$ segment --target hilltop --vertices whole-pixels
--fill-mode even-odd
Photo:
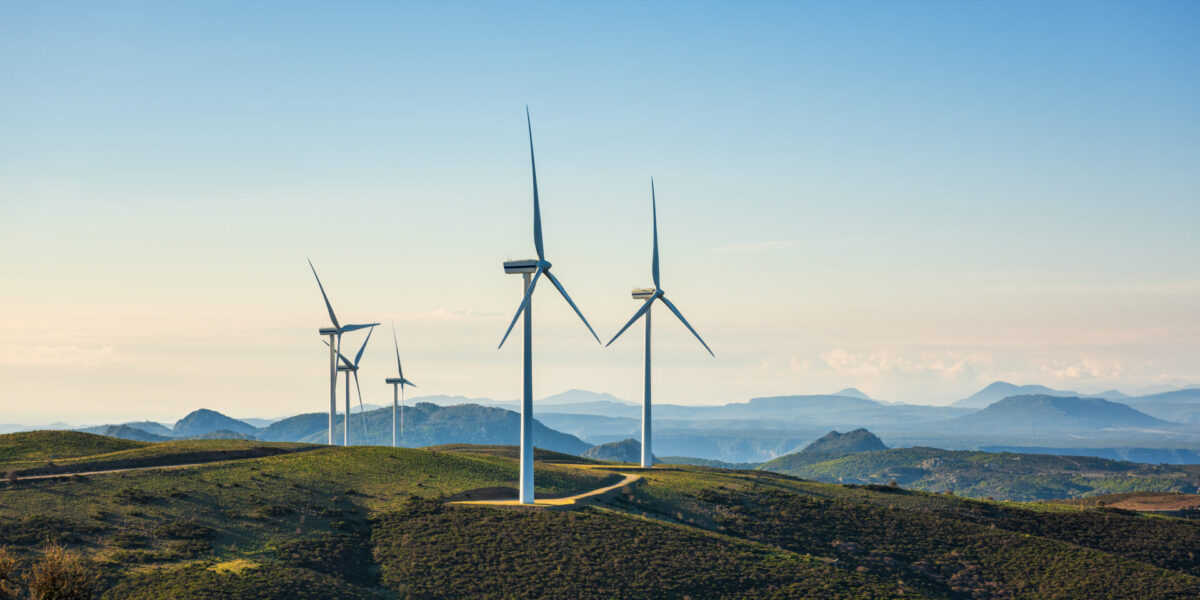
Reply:
[[[172,437],[183,438],[205,435],[217,431],[229,431],[239,434],[253,435],[257,432],[258,428],[250,424],[227,416],[216,411],[205,409],[199,409],[189,414],[175,423],[171,433]]]
[[[884,450],[888,448],[879,438],[867,430],[862,428],[844,433],[832,431],[805,447],[801,452],[811,454],[842,454],[880,450]]]
[[[1004,398],[975,413],[956,418],[951,422],[953,426],[966,429],[1044,431],[1096,430],[1110,428],[1162,428],[1171,424],[1136,410],[1127,405],[1098,398],[1087,398],[1044,395],[1024,395]]]
[[[640,442],[635,439],[629,438],[621,441],[608,443],[595,446],[583,452],[582,456],[593,459],[607,461],[640,464],[642,449]]]
[[[970,396],[954,402],[952,406],[970,408],[983,408],[1007,397],[1023,395],[1066,396],[1080,396],[1075,392],[1055,390],[1041,385],[1016,385],[1001,381],[996,381]]]
[[[977,498],[1029,501],[1132,491],[1167,491],[1195,493],[1200,489],[1200,466],[1151,465],[1089,457],[945,450],[933,448],[914,447],[857,453],[825,459],[803,454],[785,456],[760,465],[760,469],[821,481],[842,483],[885,484],[894,481],[902,487],[937,492],[951,490],[956,494]]]
[[[99,578],[101,598],[486,598],[533,597],[564,598],[900,598],[1193,598],[1200,594],[1200,528],[1190,521],[1084,507],[987,502],[892,488],[850,486],[804,481],[765,471],[734,471],[682,466],[637,471],[642,479],[567,511],[445,504],[474,490],[505,489],[516,480],[515,449],[460,447],[441,449],[344,448],[212,440],[150,444],[121,451],[134,454],[230,450],[252,444],[275,455],[227,460],[193,467],[0,484],[0,542],[19,560],[18,579],[41,557],[47,536],[85,554]],[[557,456],[542,451],[537,469],[538,496],[575,494],[621,481],[621,466],[552,464]],[[94,437],[41,440],[66,450],[75,441],[94,444]],[[0,435],[0,447],[24,446],[8,442]]]

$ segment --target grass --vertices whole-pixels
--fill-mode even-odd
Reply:
[[[1200,522],[1064,504],[996,502],[880,486],[838,485],[803,480],[777,473],[672,465],[637,471],[643,478],[583,507],[564,511],[448,505],[445,499],[472,490],[516,485],[515,448],[456,446],[431,449],[318,447],[307,451],[222,461],[184,469],[141,471],[0,485],[0,542],[28,563],[36,559],[48,538],[82,551],[96,562],[105,598],[499,598],[522,597],[623,598],[1098,598],[1200,598]],[[564,496],[601,487],[623,468],[582,460],[572,466],[565,455],[538,452],[537,479],[539,496]],[[187,453],[214,446],[171,446],[167,442],[106,453]],[[97,462],[80,455],[80,465]]]
[[[65,431],[33,431],[0,435],[0,469],[9,470],[14,463],[30,463],[61,460],[84,456],[88,456],[145,447],[149,443],[121,439],[79,432]]]

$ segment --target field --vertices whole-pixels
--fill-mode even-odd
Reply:
[[[103,598],[995,598],[1200,598],[1200,526],[1194,521],[1103,507],[982,501],[888,487],[817,483],[768,472],[665,465],[648,470],[601,464],[568,464],[569,456],[538,452],[538,496],[569,496],[620,481],[620,473],[638,473],[642,479],[569,510],[450,505],[444,501],[474,490],[512,487],[517,477],[513,448],[456,446],[433,449],[297,446],[269,456],[240,457],[189,467],[0,483],[0,542],[18,561],[18,583],[54,542],[85,557]],[[227,441],[150,443],[114,450],[87,439],[71,460],[80,467],[112,459],[89,460],[86,451],[187,456],[199,451],[248,450]],[[54,456],[66,455],[73,440],[63,438]],[[15,458],[28,464],[32,450]]]

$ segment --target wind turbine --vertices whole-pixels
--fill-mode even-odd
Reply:
[[[606,346],[610,345],[641,317],[645,316],[645,352],[644,393],[642,421],[641,467],[650,467],[654,464],[651,448],[651,309],[655,300],[661,300],[700,342],[709,353],[714,356],[711,350],[671,301],[667,299],[661,287],[660,275],[655,195],[653,177],[651,180],[652,194],[653,244],[652,273],[654,288],[632,290],[633,299],[643,301],[643,304]]]
[[[340,340],[343,333],[376,326],[379,323],[365,324],[353,324],[341,325],[336,316],[327,295],[310,259],[308,261],[320,289],[333,327],[326,327],[319,330],[320,335],[329,337],[327,344],[330,349],[330,375],[331,379],[330,396],[330,408],[328,430],[328,445],[334,445],[334,431],[336,415],[336,409],[337,357],[340,353]],[[348,406],[349,401],[347,388],[347,422],[349,414]]]
[[[393,322],[392,328],[397,361],[398,373],[398,378],[387,378],[386,383],[393,385],[394,393],[392,428],[392,446],[397,447],[397,421],[396,417],[397,409],[397,402],[399,403],[400,415],[400,433],[403,434],[403,390],[405,385],[416,387],[418,386],[404,378],[395,331]]]
[[[532,351],[532,331],[531,298],[537,282],[544,273],[550,280],[599,343],[599,338],[559,281],[550,271],[551,263],[545,259],[543,242],[531,125],[528,108],[526,106],[528,135],[530,144],[533,191],[533,230],[534,244],[538,258],[504,262],[504,271],[509,274],[522,273],[525,293],[515,315],[498,347],[502,347],[519,318],[524,314],[523,375],[523,396],[521,410],[520,448],[519,503],[531,505],[534,501],[533,458]]]
[[[343,364],[337,368],[339,372],[346,372],[346,392],[345,411],[346,417],[344,423],[344,446],[349,446],[350,384],[350,378],[353,377],[360,405],[360,411],[364,440],[368,439],[367,434],[361,391],[357,374],[359,364],[374,327],[370,326],[368,334],[352,362],[338,351],[337,355]]]

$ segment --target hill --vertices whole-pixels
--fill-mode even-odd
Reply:
[[[448,444],[514,444],[519,441],[520,431],[519,414],[507,409],[470,404],[443,406],[422,402],[407,407],[404,411],[404,431],[399,441],[404,447],[418,447]],[[259,433],[258,438],[265,441],[296,441],[310,443],[325,443],[328,438],[328,415],[320,413],[311,413],[277,421]],[[363,413],[353,412],[350,417],[351,439],[352,444],[391,445],[392,428],[392,412],[390,408]],[[591,446],[575,437],[546,427],[535,419],[534,442],[537,447],[578,455]],[[339,445],[343,432],[343,415],[339,414],[335,426],[335,439]]]
[[[872,400],[868,395],[854,387],[846,388],[832,394],[838,396],[852,397],[861,399]]]
[[[147,442],[156,442],[171,439],[169,436],[163,436],[150,433],[143,429],[134,427],[129,425],[109,425],[94,428],[90,428],[87,432],[110,437]]]
[[[101,454],[142,447],[144,443],[82,432],[53,430],[13,433],[0,435],[0,465],[17,462],[56,460],[81,456]]]
[[[992,404],[980,411],[954,419],[950,422],[956,427],[967,429],[985,430],[1056,431],[1144,428],[1162,428],[1171,424],[1136,410],[1127,405],[1096,398],[1067,397],[1046,395],[1025,395],[1008,397]]]
[[[989,385],[982,390],[966,398],[954,402],[952,406],[970,408],[982,408],[1008,397],[1022,395],[1071,396],[1080,396],[1074,392],[1056,390],[1040,385],[1016,385],[1002,381],[998,381]]]
[[[914,447],[859,453],[819,460],[810,455],[796,454],[778,458],[763,464],[760,469],[826,482],[870,484],[886,484],[894,481],[903,487],[935,492],[951,490],[956,494],[970,497],[1025,501],[1069,498],[1081,496],[1133,491],[1171,491],[1194,494],[1200,487],[1200,467],[1142,464],[1089,457],[959,451]]]
[[[630,406],[640,406],[640,404],[621,399],[611,394],[594,392],[585,390],[572,389],[561,393],[549,396],[538,400],[537,406],[553,405],[608,403]]]
[[[216,431],[225,430],[243,434],[253,434],[257,432],[257,428],[249,424],[208,409],[199,409],[189,414],[175,423],[172,433],[172,437],[186,438],[204,435]]]
[[[582,456],[588,458],[599,460],[626,463],[640,464],[642,448],[640,442],[635,439],[629,438],[624,440],[594,446],[583,452]]]
[[[1073,506],[1000,503],[882,487],[844,486],[804,481],[765,471],[732,471],[683,466],[637,471],[643,478],[572,510],[542,510],[445,504],[444,500],[476,490],[504,488],[516,480],[516,462],[504,452],[366,447],[320,447],[305,451],[213,463],[195,467],[3,484],[0,488],[0,542],[17,564],[15,583],[24,582],[33,564],[45,559],[47,537],[87,556],[83,565],[97,576],[100,598],[288,599],[327,598],[760,598],[885,599],[1196,598],[1200,593],[1200,528],[1187,520]],[[573,494],[619,481],[620,466],[542,464],[537,465],[538,496]],[[166,442],[147,446],[168,448],[202,442]]]
[[[805,447],[801,452],[811,454],[842,454],[880,450],[884,450],[888,448],[879,438],[867,430],[862,428],[844,433],[832,431]]]

